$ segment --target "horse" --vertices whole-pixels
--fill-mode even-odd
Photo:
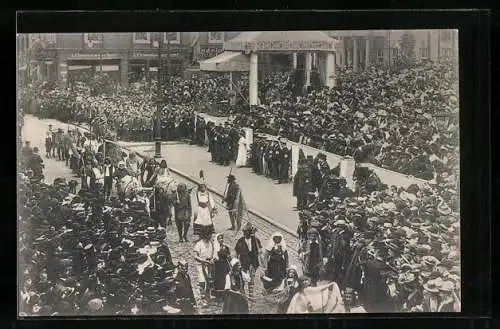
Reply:
[[[302,292],[297,293],[292,299],[286,314],[296,314],[319,313],[325,314],[326,313],[345,313],[345,308],[340,290],[336,282],[332,282],[328,284],[316,287],[305,287]]]

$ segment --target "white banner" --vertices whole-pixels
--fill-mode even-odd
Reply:
[[[351,157],[346,157],[341,160],[340,165],[340,176],[345,178],[347,183],[347,187],[351,189],[352,190],[354,190],[354,183],[353,176],[355,168],[355,160]]]

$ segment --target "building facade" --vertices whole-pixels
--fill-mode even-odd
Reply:
[[[327,33],[332,37],[341,41],[341,46],[336,57],[336,64],[342,68],[350,67],[354,70],[362,69],[373,64],[382,64],[391,65],[404,55],[410,55],[415,61],[429,60],[436,61],[448,59],[458,59],[458,30],[434,30],[388,30],[328,31]]]
[[[19,34],[17,39],[18,59],[18,80],[22,82],[34,79],[66,83],[80,72],[105,72],[126,87],[129,82],[150,77],[157,72],[159,64],[171,73],[178,73],[189,67],[196,70],[199,61],[214,57],[222,52],[224,42],[237,36],[241,32],[175,32],[153,33],[146,32],[128,33],[69,33],[47,34]],[[341,41],[340,48],[335,55],[336,66],[343,68],[350,67],[355,70],[362,69],[372,64],[391,64],[404,53],[411,52],[415,60],[439,60],[443,58],[458,58],[458,30],[370,30],[366,31],[326,31],[330,36]],[[321,66],[319,56],[312,54],[312,67]],[[159,63],[159,53],[162,59]]]

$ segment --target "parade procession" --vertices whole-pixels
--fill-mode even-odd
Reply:
[[[454,30],[418,30],[392,31],[372,30],[368,31],[323,31],[156,33],[65,33],[45,35],[18,35],[18,58],[27,64],[18,64],[17,108],[18,128],[18,272],[19,316],[158,315],[303,314],[461,312],[458,62]],[[137,58],[105,47],[115,38],[125,41],[123,53],[143,51],[145,55]],[[83,41],[84,47],[78,54],[65,48],[71,40]],[[220,50],[205,57],[205,43]],[[44,58],[52,53],[56,50],[58,60]]]

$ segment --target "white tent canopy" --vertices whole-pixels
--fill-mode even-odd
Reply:
[[[224,51],[224,52],[214,57],[200,62],[200,70],[203,71],[233,72],[244,72],[249,71],[250,65],[250,61],[249,56],[244,55],[240,52]]]

